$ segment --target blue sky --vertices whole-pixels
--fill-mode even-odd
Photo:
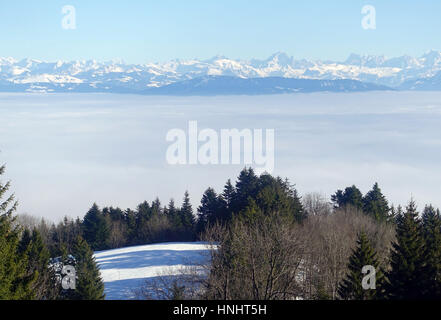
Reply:
[[[114,1],[110,0],[50,0],[40,1],[18,0],[2,0],[0,6],[0,56],[49,60],[95,59],[100,60],[122,59],[129,63],[143,63],[149,61],[164,61],[176,58],[209,58],[219,54],[234,58],[265,58],[277,51],[283,51],[297,58],[344,60],[350,53],[377,54],[396,56],[407,54],[418,56],[431,49],[441,50],[441,20],[439,16],[441,9],[441,0],[414,0],[340,0],[336,1],[322,0],[297,1],[291,0],[233,0],[163,0],[159,1],[141,0]],[[364,5],[374,5],[377,15],[377,30],[364,30],[361,26],[362,15],[361,10]],[[65,30],[61,27],[62,9],[64,5],[73,5],[76,9],[77,29]]]

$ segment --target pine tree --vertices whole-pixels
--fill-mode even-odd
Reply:
[[[151,218],[152,212],[150,205],[147,201],[145,201],[137,206],[137,217],[145,220],[149,220]]]
[[[55,299],[58,293],[54,285],[55,280],[55,276],[49,267],[50,254],[39,232],[35,229],[31,232],[30,242],[26,250],[27,262],[28,260],[27,269],[27,276],[37,275],[34,283],[32,283],[32,299],[41,300],[50,300]]]
[[[198,215],[197,232],[199,233],[204,231],[207,225],[211,225],[218,221],[218,214],[221,207],[219,202],[219,198],[214,189],[208,188],[204,193],[201,200],[201,204],[198,209]]]
[[[132,245],[137,243],[137,235],[138,237],[137,228],[137,213],[131,209],[127,209],[124,213],[124,221],[127,226],[128,230],[127,231],[127,243]]]
[[[426,206],[424,210],[422,218],[423,224],[423,230],[425,246],[425,260],[426,264],[424,273],[425,277],[425,282],[424,287],[426,290],[426,298],[431,299],[441,299],[441,218],[439,210],[435,210],[432,206]]]
[[[20,231],[13,226],[13,220],[9,214],[0,215],[0,300],[14,300],[26,298],[26,293],[20,282],[25,274],[25,269],[26,265],[24,261],[19,258],[18,251],[20,236],[19,238]]]
[[[372,216],[375,220],[383,222],[388,221],[390,217],[389,213],[390,211],[386,197],[382,193],[380,187],[379,189],[378,183],[375,183],[371,191],[368,192],[363,199],[363,212],[368,215]]]
[[[288,180],[287,179],[284,183],[284,187],[286,191],[289,196],[290,202],[290,210],[292,213],[293,218],[298,222],[301,223],[308,217],[308,212],[304,209],[301,198],[298,194],[298,192],[294,187],[289,184]]]
[[[161,203],[159,199],[160,198],[156,198],[152,203],[151,207],[152,215],[159,215],[163,213],[163,211],[161,207]]]
[[[10,182],[9,181],[5,184],[3,185],[0,180],[0,215],[3,215],[7,217],[11,217],[13,212],[15,212],[17,208],[18,203],[15,200],[15,196],[12,194],[8,196],[5,200],[1,200],[6,194],[9,190],[10,186]],[[5,170],[5,166],[0,166],[0,177],[4,174]]]
[[[400,213],[397,217],[396,236],[397,240],[393,245],[393,249],[391,255],[391,269],[388,274],[387,295],[390,299],[399,300],[408,300],[423,299],[425,290],[424,285],[424,265],[425,255],[421,221],[419,218],[415,202],[412,200],[407,207],[405,213]]]
[[[87,243],[82,237],[78,237],[75,246],[73,254],[76,260],[76,266],[75,266],[77,278],[76,285],[72,298],[76,300],[102,300],[105,298],[104,289],[104,285],[101,278],[99,269],[97,265],[91,249]]]
[[[397,217],[402,210],[402,209],[399,205],[396,209],[394,205],[391,205],[389,215],[388,221],[393,224],[396,223],[397,219]]]
[[[191,204],[189,194],[187,190],[184,195],[184,197],[182,205],[180,212],[182,221],[182,224],[186,230],[192,233],[193,233],[194,229],[195,220],[194,218],[193,209]]]
[[[252,168],[244,168],[240,173],[238,179],[236,183],[234,196],[233,200],[231,204],[231,209],[233,213],[238,213],[246,208],[249,202],[249,198],[255,198],[257,193],[258,181],[259,180]]]
[[[348,300],[372,300],[377,299],[383,296],[383,292],[384,276],[382,271],[380,270],[379,263],[376,257],[376,253],[369,242],[365,233],[361,232],[358,237],[356,250],[355,248],[349,260],[348,268],[349,270],[346,278],[339,284],[338,293],[341,299]],[[362,280],[365,275],[362,272],[364,266],[372,266],[376,269],[375,282],[376,289],[365,290],[362,285]]]
[[[268,174],[263,174],[258,178],[258,182],[256,194],[254,197],[249,197],[248,202],[248,206],[253,205],[257,205],[261,212],[263,212],[265,215],[276,214],[301,223],[307,216],[307,212],[303,208],[300,197],[299,197],[296,189],[290,183],[287,179],[283,180],[279,177],[275,178]]]
[[[236,191],[233,185],[232,184],[230,179],[228,179],[223,191],[222,196],[225,201],[226,209],[231,211],[232,207],[232,206],[236,192]]]
[[[36,262],[31,259],[31,255],[34,255],[32,237],[31,232],[27,229],[25,229],[18,244],[17,251],[17,258],[24,264],[25,268],[23,273],[16,282],[19,289],[17,290],[21,290],[24,299],[28,300],[32,300],[36,298],[35,289],[35,285],[40,275],[38,270],[33,268],[33,264]]]
[[[331,199],[334,204],[334,208],[342,208],[346,206],[350,206],[354,207],[358,209],[362,209],[363,207],[363,197],[361,191],[354,185],[350,187],[347,187],[344,191],[340,190],[338,190],[335,194],[331,196]]]
[[[180,209],[176,208],[175,203],[173,199],[171,199],[169,203],[168,207],[166,207],[164,211],[168,217],[170,219],[169,220],[175,228],[176,229],[182,229],[183,226],[182,223],[179,210]]]
[[[150,235],[148,229],[148,222],[152,219],[153,215],[153,209],[146,200],[137,206],[137,211],[132,213],[131,209],[127,211],[126,216],[128,219],[129,232],[130,238],[132,243],[137,244],[143,244],[149,241],[148,240]]]
[[[109,234],[109,227],[107,219],[104,216],[98,206],[94,203],[90,210],[86,213],[82,226],[83,230],[84,238],[91,247],[95,250],[101,250],[106,249],[108,245]]]
[[[14,199],[14,194],[7,196],[5,200],[2,200],[6,195],[10,187],[10,181],[3,185],[0,180],[0,300],[13,300],[26,299],[29,293],[28,289],[24,284],[23,280],[26,270],[26,262],[22,258],[19,251],[20,237],[21,229],[13,225],[15,218],[11,217],[17,207],[17,203]],[[4,174],[5,166],[0,166],[0,177]]]

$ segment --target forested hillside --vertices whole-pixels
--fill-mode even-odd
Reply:
[[[197,209],[192,208],[189,193],[185,192],[180,203],[170,200],[164,205],[158,198],[152,202],[145,201],[132,209],[92,205],[84,217],[73,219],[67,217],[58,224],[24,215],[14,215],[17,207],[9,182],[0,184],[0,299],[81,299],[92,300],[104,298],[104,288],[93,251],[163,242],[206,241],[217,245],[210,253],[211,261],[205,277],[197,279],[198,291],[193,290],[184,279],[182,283],[174,282],[169,298],[182,299],[248,299],[269,300],[302,299],[362,300],[381,299],[441,299],[441,219],[439,210],[429,205],[420,212],[412,199],[405,207],[392,207],[376,183],[365,195],[354,185],[335,192],[329,200],[317,193],[301,195],[290,181],[266,174],[257,176],[251,168],[244,168],[235,182],[228,180],[220,192],[210,188],[205,191]],[[76,272],[76,288],[63,288],[60,271],[67,265],[74,265]],[[364,266],[374,266],[375,289],[365,289],[362,284],[365,273]],[[0,179],[6,168],[0,167]]]

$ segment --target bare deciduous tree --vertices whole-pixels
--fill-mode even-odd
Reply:
[[[356,243],[357,236],[359,232],[364,231],[375,248],[378,254],[378,257],[381,267],[388,268],[388,252],[395,235],[393,227],[387,224],[378,222],[367,216],[359,210],[352,207],[347,207],[327,216],[316,216],[310,217],[304,226],[308,230],[305,233],[309,235],[307,255],[305,263],[306,270],[304,270],[305,278],[304,289],[304,297],[308,299],[338,299],[337,288],[347,271],[348,260]]]
[[[223,236],[215,235],[221,240],[217,249],[212,250],[211,268],[206,285],[205,298],[212,299],[237,300],[280,300],[297,298],[301,292],[298,275],[303,258],[306,246],[301,226],[280,217],[276,213],[248,222],[244,222],[240,220],[234,221],[230,227],[216,230],[223,232]]]
[[[309,216],[328,215],[332,213],[332,207],[331,203],[327,200],[326,196],[320,193],[316,192],[312,192],[307,194],[302,197],[302,202],[304,209],[308,214]]]

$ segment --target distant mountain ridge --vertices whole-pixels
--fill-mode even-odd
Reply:
[[[110,92],[114,93],[169,94],[191,94],[233,94],[228,92],[236,92],[240,94],[254,94],[260,90],[261,94],[295,92],[332,91],[386,90],[386,87],[407,90],[441,90],[441,52],[433,50],[417,58],[406,56],[391,58],[380,56],[366,56],[351,54],[344,62],[328,61],[318,61],[303,59],[297,60],[281,52],[274,54],[267,59],[235,60],[221,56],[217,56],[207,60],[175,60],[163,63],[127,64],[120,61],[100,62],[94,60],[63,62],[65,61],[49,62],[29,59],[17,60],[10,58],[0,58],[0,91],[7,92]],[[233,89],[233,84],[237,86],[243,90]],[[350,80],[355,82],[341,82],[341,80]],[[285,81],[283,78],[300,81]],[[198,86],[190,89],[191,85]]]
[[[322,92],[355,92],[379,90],[391,90],[389,87],[361,82],[354,80],[324,80],[302,79],[294,79],[278,77],[253,78],[249,79],[227,76],[207,76],[175,83],[161,87],[148,89],[144,94],[171,95],[247,95],[270,94],[299,93]]]

